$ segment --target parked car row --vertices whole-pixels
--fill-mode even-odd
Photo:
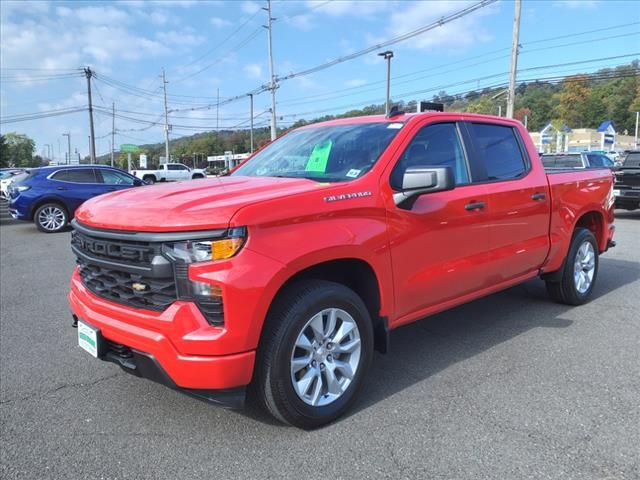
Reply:
[[[24,169],[16,168],[8,168],[0,170],[0,197],[4,198],[8,198],[8,192],[9,186],[18,176],[24,172]]]

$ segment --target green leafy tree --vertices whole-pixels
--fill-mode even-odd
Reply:
[[[589,103],[588,101],[592,91],[589,85],[588,77],[584,75],[573,75],[565,79],[562,84],[562,89],[558,95],[557,113],[560,119],[564,121],[570,128],[582,128],[588,126]]]
[[[489,114],[497,114],[497,108],[494,102],[489,95],[482,95],[481,97],[474,101],[468,104],[466,111],[470,113]]]
[[[4,135],[0,135],[0,168],[5,168],[10,166],[9,161],[9,156],[8,145]]]
[[[19,167],[33,167],[40,166],[39,161],[32,156],[35,149],[35,142],[26,135],[12,132],[5,135],[5,139],[7,148],[7,152],[6,156],[8,160],[7,165]]]

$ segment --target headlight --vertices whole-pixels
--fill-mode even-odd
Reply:
[[[22,192],[30,189],[31,187],[27,185],[24,185],[12,186],[10,184],[9,188],[18,192]]]
[[[166,251],[169,255],[186,263],[192,263],[227,259],[233,257],[242,247],[246,240],[247,231],[245,227],[236,227],[228,230],[223,237],[214,239],[202,239],[185,241],[165,244]]]

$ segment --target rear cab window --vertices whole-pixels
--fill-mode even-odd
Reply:
[[[627,155],[624,159],[622,165],[625,168],[640,168],[640,152],[632,152],[627,154]]]

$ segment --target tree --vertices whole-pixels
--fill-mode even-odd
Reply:
[[[468,104],[466,111],[470,113],[489,114],[496,114],[496,107],[492,99],[487,95],[483,95],[477,100]]]
[[[588,83],[588,77],[584,75],[574,75],[566,78],[562,84],[562,89],[558,97],[557,115],[571,128],[581,128],[587,126],[587,118],[589,111],[589,104],[588,100],[591,94],[591,89]]]
[[[9,163],[9,157],[8,146],[4,135],[0,135],[0,168],[5,168],[10,166]]]
[[[5,137],[7,152],[8,165],[19,167],[31,167],[40,166],[38,162],[34,160],[33,153],[35,149],[35,142],[26,135],[13,132],[5,134]]]

